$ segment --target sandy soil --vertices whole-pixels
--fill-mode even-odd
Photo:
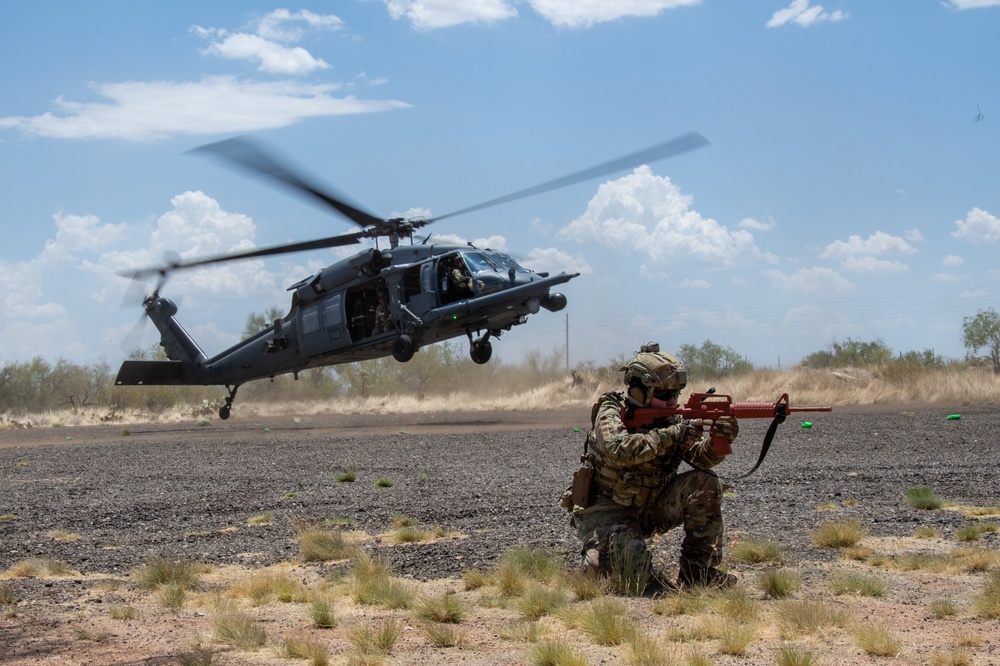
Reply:
[[[11,597],[0,608],[0,664],[289,664],[271,648],[239,650],[212,633],[219,609],[237,606],[259,621],[271,641],[305,637],[325,647],[333,664],[350,663],[352,631],[396,619],[402,630],[386,664],[525,664],[538,644],[517,637],[526,620],[516,600],[504,600],[493,586],[466,590],[460,574],[470,568],[490,573],[504,553],[515,547],[546,549],[571,566],[578,543],[556,502],[578,460],[588,409],[549,412],[476,412],[379,416],[294,416],[184,425],[105,426],[0,430],[0,589]],[[726,509],[729,548],[749,540],[778,542],[783,554],[781,563],[729,563],[751,601],[754,636],[742,654],[727,654],[720,628],[727,623],[718,601],[695,614],[671,615],[669,599],[621,598],[633,623],[682,664],[695,653],[716,664],[772,664],[782,644],[818,656],[821,664],[1000,664],[1000,620],[983,618],[974,605],[987,579],[999,567],[1000,536],[988,530],[975,543],[958,540],[967,526],[1000,521],[1000,516],[970,517],[955,508],[915,511],[902,500],[907,488],[923,484],[959,506],[1000,507],[1000,433],[1000,415],[985,409],[909,405],[811,415],[808,430],[799,419],[784,424],[761,471],[728,491]],[[354,603],[339,563],[303,563],[291,522],[293,518],[349,520],[348,535],[389,562],[392,572],[423,597],[452,593],[465,607],[460,647],[434,648],[415,612]],[[229,591],[262,570],[292,579],[335,600],[337,627],[317,630],[308,617],[308,603],[271,601],[254,606]],[[815,600],[847,613],[848,623],[811,632],[793,631],[782,617],[789,601],[768,598],[757,583],[759,575],[780,565],[802,579],[791,601]],[[139,586],[134,571],[154,557],[203,563],[206,571],[179,611],[165,608],[157,594]],[[628,645],[601,645],[559,612],[537,621],[542,640],[565,640],[588,664],[632,664]],[[845,559],[837,550],[815,546],[811,535],[822,523],[853,518],[864,528],[868,561]],[[719,472],[733,475],[751,467],[767,422],[744,420],[737,451]],[[430,543],[391,544],[393,518],[402,514],[450,533]],[[893,656],[866,655],[854,638],[855,627],[877,626],[900,643]],[[961,547],[972,548],[976,561],[951,559],[946,571],[891,565],[901,555],[945,556]],[[883,582],[886,592],[880,597],[833,593],[830,583],[850,572]],[[16,567],[32,557],[65,562],[66,573],[23,575]],[[676,554],[677,534],[655,542],[659,563],[668,571]],[[940,600],[949,600],[956,612],[939,618],[931,609]],[[355,483],[338,483],[335,476],[348,468],[357,472]],[[248,525],[248,517],[272,513],[271,525]],[[391,488],[375,488],[378,479],[392,480]],[[585,608],[585,601],[569,601],[569,608]],[[916,538],[918,527],[935,536]],[[133,617],[115,620],[127,607]],[[197,659],[197,643],[209,650]]]

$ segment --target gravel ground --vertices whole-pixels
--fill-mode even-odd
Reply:
[[[457,594],[472,614],[462,625],[470,646],[455,651],[433,648],[407,613],[337,601],[342,625],[332,631],[309,628],[297,604],[271,604],[254,610],[270,636],[307,635],[328,647],[339,665],[349,653],[351,628],[399,617],[407,626],[387,664],[487,666],[526,664],[529,646],[499,636],[517,617],[516,610],[492,608],[480,591],[463,591],[459,575],[467,568],[487,569],[513,547],[541,547],[574,562],[579,545],[558,500],[579,460],[589,408],[547,412],[240,418],[204,425],[99,426],[0,430],[0,581],[16,601],[0,617],[0,665],[25,666],[36,664],[165,666],[188,663],[193,637],[212,635],[212,614],[202,600],[177,613],[165,610],[129,574],[151,558],[196,560],[217,565],[203,598],[227,587],[227,579],[273,564],[315,584],[327,567],[295,564],[301,554],[290,524],[294,520],[350,519],[367,544],[389,560],[394,575],[418,579],[422,595]],[[857,622],[889,625],[905,646],[892,662],[1000,664],[1000,620],[982,620],[971,610],[971,598],[982,585],[983,573],[907,572],[864,566],[888,584],[886,598],[832,598],[827,583],[834,572],[857,565],[838,561],[835,551],[813,547],[811,533],[821,521],[856,516],[869,534],[864,543],[882,555],[917,549],[946,552],[956,545],[956,530],[973,522],[957,511],[915,511],[902,498],[909,487],[925,484],[946,500],[977,506],[1000,506],[1000,413],[988,408],[965,409],[960,420],[947,420],[955,407],[897,407],[810,414],[813,428],[801,428],[801,417],[780,426],[769,456],[757,474],[732,484],[725,503],[728,544],[749,538],[778,541],[786,564],[803,577],[802,598],[816,596],[847,610]],[[798,639],[802,649],[816,649],[826,666],[886,663],[859,650],[846,629]],[[774,649],[787,640],[775,624],[741,655],[723,654],[711,639],[694,644],[720,666],[775,664]],[[429,543],[390,546],[383,538],[397,513],[462,535]],[[697,631],[697,620],[662,616],[651,611],[652,599],[628,599],[629,612],[649,634],[662,640],[678,631]],[[740,474],[754,464],[767,421],[743,420],[735,454],[717,469],[724,475]],[[567,636],[591,664],[627,663],[625,647],[599,645],[551,618],[547,635]],[[68,563],[68,575],[33,578],[4,574],[12,565],[36,556]],[[274,665],[289,663],[265,650],[249,653],[218,645],[210,663]],[[680,534],[655,542],[660,565],[672,571]],[[945,597],[959,605],[956,618],[934,619],[927,604]],[[763,565],[732,565],[750,590]],[[113,605],[134,607],[138,616],[122,622],[108,616]],[[918,525],[936,528],[939,539],[912,539]],[[989,531],[976,546],[999,550],[1000,535]],[[246,519],[269,512],[275,517],[271,525],[248,526]],[[336,475],[350,468],[357,473],[354,483],[337,482]],[[781,603],[761,600],[771,618]],[[379,479],[392,480],[392,488],[376,488]]]
[[[0,571],[27,557],[54,557],[83,572],[122,573],[155,556],[256,566],[294,559],[299,550],[289,520],[350,518],[354,529],[375,535],[387,532],[396,513],[461,534],[466,537],[385,550],[396,574],[423,580],[458,575],[466,567],[487,568],[502,553],[515,546],[547,548],[575,558],[576,538],[557,502],[581,454],[588,409],[530,414],[483,413],[381,416],[318,416],[222,422],[206,426],[135,425],[124,435],[122,426],[0,430],[0,513],[17,516],[0,521]],[[733,483],[724,507],[729,538],[749,537],[778,540],[794,560],[827,560],[836,554],[811,546],[810,532],[830,514],[816,507],[834,502],[876,536],[911,536],[917,524],[932,524],[946,537],[971,521],[957,512],[920,512],[907,507],[902,495],[913,485],[929,485],[940,496],[963,504],[1000,505],[1000,412],[983,408],[963,411],[961,420],[948,420],[949,409],[855,413],[810,414],[812,429],[801,428],[801,417],[781,425],[766,462],[754,476]],[[739,475],[754,463],[767,422],[744,419],[735,454],[718,469],[721,474]],[[247,518],[268,512],[275,516],[272,525],[247,526]],[[336,482],[335,475],[349,468],[357,472],[354,483]],[[53,530],[80,536],[71,542],[52,539]],[[997,534],[992,532],[982,543],[997,548]],[[375,488],[380,478],[394,482],[391,488]]]

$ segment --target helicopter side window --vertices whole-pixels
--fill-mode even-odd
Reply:
[[[323,317],[324,323],[327,328],[335,327],[341,325],[343,321],[342,310],[341,306],[342,300],[342,295],[338,293],[329,297],[324,306]]]
[[[319,314],[318,305],[312,305],[302,309],[302,325],[304,334],[308,334],[313,333],[319,330]]]

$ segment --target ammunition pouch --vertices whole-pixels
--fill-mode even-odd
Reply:
[[[571,496],[573,504],[580,507],[585,508],[589,507],[593,501],[594,487],[593,477],[594,473],[593,467],[587,466],[583,466],[574,473],[571,489]]]

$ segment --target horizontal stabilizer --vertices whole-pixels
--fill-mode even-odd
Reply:
[[[127,360],[122,363],[116,379],[116,385],[177,385],[183,383],[183,363],[179,361],[161,361]]]

